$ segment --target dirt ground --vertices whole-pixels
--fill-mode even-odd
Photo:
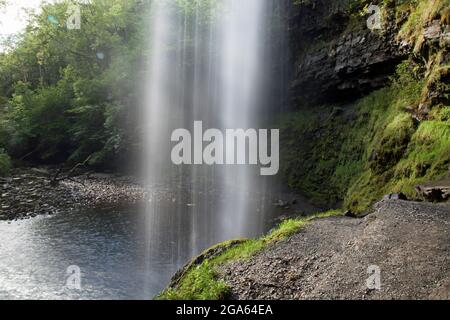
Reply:
[[[438,204],[388,200],[376,203],[373,213],[361,219],[338,217],[317,220],[309,224],[299,233],[284,241],[274,244],[247,261],[236,261],[223,266],[220,272],[223,279],[231,286],[233,299],[450,299],[450,203]]]

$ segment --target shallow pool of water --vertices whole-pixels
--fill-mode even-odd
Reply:
[[[132,209],[103,208],[67,212],[52,216],[41,216],[27,220],[8,222],[0,220],[0,299],[151,299],[165,287],[175,272],[192,257],[216,241],[197,234],[203,246],[193,250],[187,241],[189,229],[181,228],[177,230],[160,230],[157,235],[150,236],[148,226],[150,218],[146,212],[138,208]],[[81,271],[81,291],[66,285],[69,277],[68,270],[69,266],[77,266]],[[185,208],[186,214],[189,217],[189,208]],[[155,253],[155,244],[148,241],[157,241]]]
[[[165,286],[170,275],[178,266],[165,264],[157,260],[151,268],[146,260],[145,229],[145,215],[139,213],[139,209],[124,209],[104,208],[77,211],[51,216],[43,216],[28,220],[11,222],[0,222],[0,299],[149,299]],[[74,264],[81,269],[81,290],[67,288],[66,283],[68,278],[67,269]]]
[[[223,234],[224,225],[220,221],[228,221],[232,225],[234,221],[231,215],[223,217],[218,216],[218,207],[231,206],[232,202],[222,192],[207,188],[208,192],[199,191],[194,197],[192,190],[181,189],[176,192],[162,187],[153,189],[152,196],[147,204],[129,208],[108,207],[70,211],[51,216],[40,216],[31,219],[11,222],[0,221],[0,299],[151,299],[165,288],[176,271],[193,257],[209,246],[234,237],[254,237],[266,232],[275,224],[274,220],[281,212],[273,206],[274,198],[258,194],[244,193],[248,206],[250,224],[243,233],[239,232],[227,234]],[[81,272],[81,284],[79,289],[67,285],[68,278],[73,279],[68,272],[70,266],[77,266]],[[312,211],[305,206],[304,211]]]

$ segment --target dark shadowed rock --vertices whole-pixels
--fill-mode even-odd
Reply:
[[[383,199],[386,200],[402,200],[407,201],[408,199],[406,195],[402,193],[395,193],[391,194],[385,195]]]
[[[290,26],[292,41],[294,45],[295,69],[293,77],[292,93],[296,102],[306,101],[310,104],[331,103],[354,100],[374,90],[385,86],[396,67],[407,55],[410,48],[407,44],[397,41],[398,28],[394,18],[389,16],[385,20],[382,30],[371,31],[367,26],[367,19],[369,15],[361,17],[356,21],[349,21],[349,17],[346,13],[350,5],[350,1],[344,0],[333,1],[319,0],[312,3],[306,2],[300,5],[293,5],[290,11]],[[434,29],[430,29],[428,34],[433,34]]]
[[[357,218],[357,215],[350,210],[347,210],[344,214],[344,216],[352,218]]]
[[[426,184],[422,185],[416,187],[416,191],[418,192],[419,196],[423,197],[425,200],[433,202],[440,202],[447,201],[450,197],[450,178],[444,179],[439,181]]]

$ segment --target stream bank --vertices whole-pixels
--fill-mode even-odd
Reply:
[[[113,205],[118,206],[138,203],[144,199],[146,195],[145,191],[133,178],[111,174],[88,174],[61,181],[56,184],[52,184],[52,178],[56,174],[51,170],[40,168],[22,168],[14,169],[10,177],[0,179],[0,220],[11,220],[31,218],[40,215],[50,215],[82,207],[94,207],[104,205]]]
[[[153,185],[147,190],[136,177],[105,173],[87,173],[68,179],[63,179],[57,183],[53,183],[57,170],[44,168],[16,168],[11,173],[10,177],[0,179],[0,220],[11,220],[26,219],[42,215],[50,215],[82,208],[115,207],[136,205],[147,201],[160,200],[172,202],[174,200],[184,202],[187,208],[191,207],[189,192],[189,186],[180,183],[179,190],[171,190],[162,185]],[[306,216],[321,210],[308,202],[306,198],[285,188],[283,190],[271,195],[270,201],[275,212],[271,224],[274,225],[283,220],[298,216]],[[214,193],[211,189],[210,196],[217,197],[224,191],[220,189]]]

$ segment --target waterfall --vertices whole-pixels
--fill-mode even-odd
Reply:
[[[191,257],[211,245],[228,239],[257,236],[266,230],[267,216],[270,210],[269,183],[260,177],[255,167],[235,165],[211,166],[203,165],[175,166],[171,161],[171,133],[177,128],[185,128],[193,132],[193,121],[202,121],[204,128],[231,129],[260,128],[269,103],[270,92],[265,76],[270,76],[267,65],[269,56],[267,48],[268,18],[273,9],[266,0],[195,0],[184,2],[173,0],[153,1],[151,25],[148,73],[145,88],[144,111],[143,115],[145,147],[143,161],[145,169],[145,178],[151,197],[145,209],[147,223],[149,266],[156,273],[164,273],[160,283],[150,284],[158,287],[166,284],[167,278]]]
[[[264,33],[263,22],[263,14],[266,1],[254,0],[241,1],[237,0],[230,0],[225,2],[224,7],[225,12],[219,21],[219,37],[218,44],[221,54],[219,61],[220,67],[218,76],[220,91],[220,120],[223,128],[258,128],[258,108],[261,91],[261,84],[259,80],[263,69],[262,60]],[[225,197],[229,200],[224,203],[220,211],[224,235],[228,238],[246,236],[254,230],[249,224],[249,206],[248,199],[250,191],[256,191],[257,186],[254,179],[258,173],[246,167],[239,167],[234,168],[230,167],[221,171],[221,181],[225,186]],[[255,219],[252,223],[259,223]]]

